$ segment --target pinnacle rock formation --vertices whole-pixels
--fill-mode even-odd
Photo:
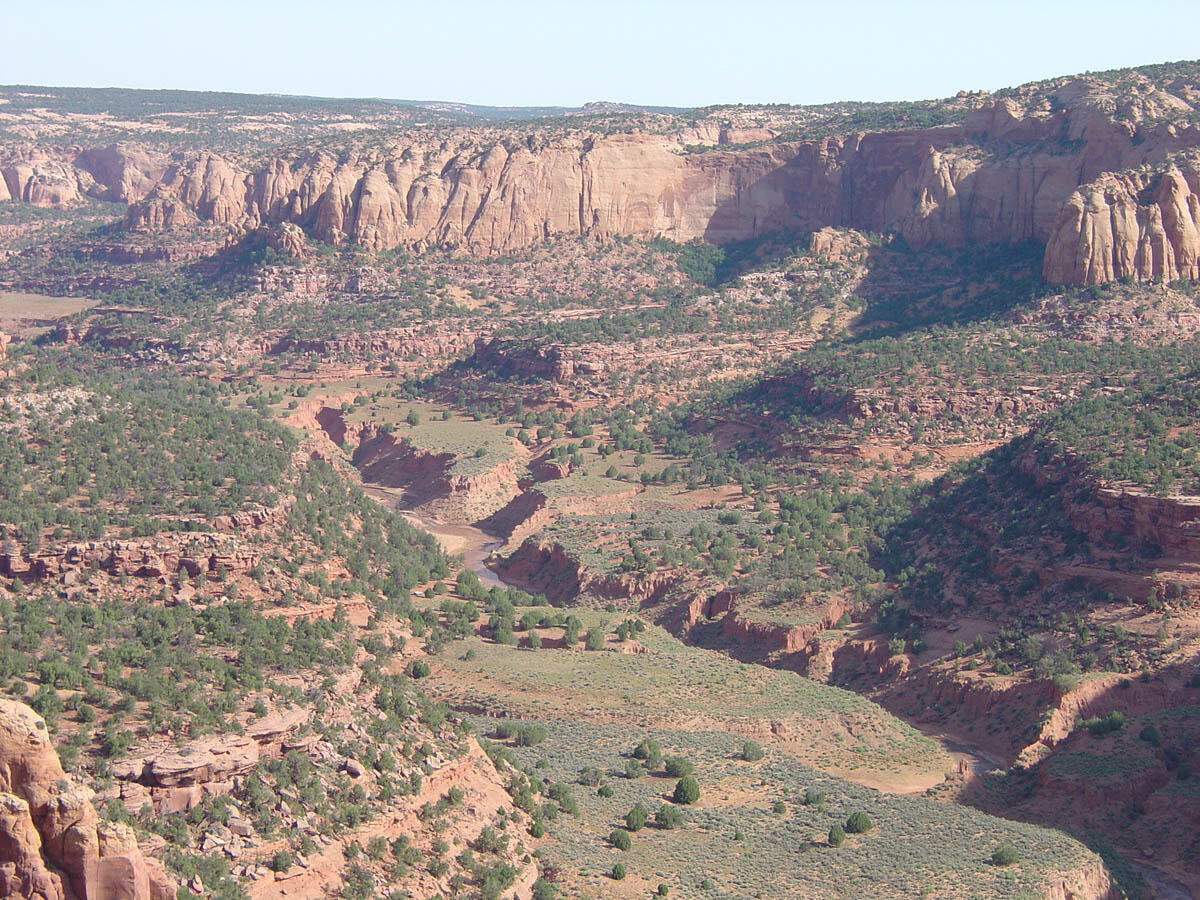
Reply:
[[[1181,278],[1200,279],[1200,169],[1181,170],[1173,165],[1158,175],[1124,173],[1108,175],[1073,192],[1060,212],[1046,250],[1044,274],[1047,280],[1059,283],[1096,284],[1124,278],[1173,280]]]

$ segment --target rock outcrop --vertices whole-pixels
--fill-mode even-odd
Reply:
[[[144,858],[134,835],[126,825],[101,822],[92,805],[92,791],[68,779],[50,742],[44,721],[30,708],[15,701],[0,699],[0,896],[36,900],[173,900],[177,891],[159,863]]]
[[[1047,281],[1068,284],[1096,284],[1125,278],[1171,280],[1200,278],[1200,168],[1179,169],[1173,165],[1163,172],[1110,174],[1073,192],[1059,213],[1047,245],[1043,273]]]
[[[404,505],[423,514],[445,516],[469,521],[484,520],[507,506],[521,492],[516,459],[523,451],[516,442],[512,441],[513,455],[480,465],[449,450],[441,451],[420,447],[398,432],[368,423],[347,425],[340,409],[324,406],[315,415],[316,422],[335,445],[353,447],[352,461],[366,482],[402,491]]]
[[[60,900],[64,895],[62,880],[58,873],[50,871],[41,853],[41,838],[32,820],[29,805],[24,799],[4,792],[0,797],[0,896],[11,898],[37,898],[41,900]]]
[[[1055,878],[1045,892],[1045,900],[1114,900],[1125,893],[1114,884],[1105,865],[1098,861],[1081,870],[1064,874]]]
[[[303,231],[296,224],[289,222],[285,222],[274,228],[265,228],[261,236],[267,247],[292,259],[302,259],[309,255],[306,237]]]
[[[303,710],[295,710],[284,713],[275,713],[249,725],[244,735],[213,735],[200,738],[179,749],[163,749],[121,761],[113,766],[113,773],[120,783],[119,795],[127,808],[135,811],[148,804],[161,814],[190,810],[208,796],[226,794],[232,790],[236,779],[246,776],[263,758],[279,758],[290,746],[289,741],[308,716]]]
[[[1073,525],[1098,544],[1113,533],[1126,535],[1148,543],[1163,557],[1186,563],[1200,563],[1200,497],[1184,495],[1161,497],[1132,485],[1111,484],[1096,487],[1090,497],[1082,500],[1077,496],[1064,497],[1064,508]]]
[[[588,569],[559,544],[540,541],[536,535],[524,540],[512,554],[499,560],[494,569],[505,581],[544,595],[554,604],[566,604],[584,593],[605,600],[626,599],[645,606],[655,604],[683,583],[681,576],[674,572],[604,574]]]
[[[32,582],[63,578],[65,584],[82,571],[92,569],[116,576],[159,578],[183,573],[189,577],[223,570],[235,573],[247,572],[257,564],[260,555],[247,546],[234,535],[208,532],[162,534],[152,539],[109,539],[76,543],[31,554],[18,550],[0,551],[0,575]],[[272,518],[271,510],[255,510],[217,518],[217,526],[232,531],[259,527]]]
[[[1038,573],[1044,582],[1081,578],[1100,589],[1140,602],[1150,594],[1163,601],[1190,603],[1200,598],[1200,583],[1194,571],[1200,560],[1200,497],[1189,495],[1158,496],[1133,483],[1101,483],[1081,475],[1075,462],[1065,458],[1055,463],[1041,463],[1036,452],[1025,452],[1015,460],[1018,469],[1041,485],[1060,490],[1064,513],[1072,526],[1086,537],[1095,559],[1102,559],[1111,551],[1113,535],[1138,542],[1150,565],[1137,565],[1124,569],[1105,562],[1072,561]],[[993,551],[991,561],[993,570],[1007,575],[1019,561]]]
[[[77,175],[70,162],[50,155],[38,153],[23,160],[0,167],[0,200],[12,200],[26,203],[38,207],[57,207],[77,202],[82,199]]]
[[[1047,412],[1070,398],[1070,394],[1060,389],[1029,385],[1003,391],[971,388],[944,388],[923,392],[904,392],[891,387],[861,387],[843,386],[834,378],[822,378],[822,373],[800,364],[794,371],[768,382],[764,389],[772,398],[778,397],[812,414],[850,421],[858,421],[889,417],[913,416],[927,422],[947,417],[958,420],[992,422],[1001,419],[1026,418]]]
[[[737,608],[735,603],[730,602],[721,626],[721,633],[729,639],[745,645],[764,655],[778,652],[785,653],[795,653],[803,650],[815,636],[834,627],[841,617],[849,613],[850,606],[842,599],[833,599],[823,606],[812,610],[811,621],[801,624],[795,624],[753,619]]]
[[[288,353],[313,353],[324,356],[342,353],[355,354],[369,354],[402,358],[441,359],[455,356],[470,345],[475,338],[474,333],[442,326],[411,326],[370,334],[349,334],[319,338],[281,337],[270,345],[268,352],[273,355]],[[268,271],[258,285],[265,290],[277,288],[301,294],[319,293],[335,287],[326,283],[324,276],[313,273],[311,277],[294,273],[274,279],[268,278],[275,273]],[[337,286],[337,290],[345,290],[344,286]]]
[[[533,341],[510,339],[477,337],[469,364],[477,368],[493,371],[502,376],[565,382],[578,377],[602,375],[605,369],[601,361],[585,358],[578,352],[559,344],[543,345]]]

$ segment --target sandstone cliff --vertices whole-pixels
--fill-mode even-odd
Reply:
[[[1196,215],[1184,177],[1162,178],[1162,190],[1139,214],[1143,225],[1130,231],[1124,211],[1116,232],[1144,249],[1114,266],[1089,184],[1100,178],[1123,184],[1133,176],[1109,174],[1158,163],[1176,152],[1200,145],[1200,128],[1137,130],[1085,104],[1057,113],[1030,112],[1008,99],[971,113],[962,124],[921,130],[852,134],[801,142],[770,141],[746,149],[685,153],[673,136],[637,133],[559,139],[536,150],[504,143],[433,150],[412,144],[381,152],[333,156],[323,152],[273,160],[258,169],[240,169],[210,153],[172,164],[148,192],[143,181],[128,179],[112,191],[131,198],[128,227],[148,231],[199,220],[246,229],[277,222],[298,222],[319,240],[378,248],[439,245],[485,254],[521,249],[554,234],[618,235],[726,242],[783,230],[810,230],[832,225],[901,233],[914,246],[1036,241],[1047,243],[1046,278],[1071,283],[1194,272]]]
[[[1143,175],[1200,146],[1200,129],[1188,121],[1190,107],[1176,96],[1146,89],[1128,111],[1115,107],[1107,85],[1087,78],[1059,82],[1047,95],[1001,99],[972,110],[957,124],[893,131],[843,133],[811,140],[785,140],[769,129],[695,153],[696,124],[683,122],[663,131],[539,134],[453,130],[436,139],[414,132],[389,143],[283,153],[257,161],[180,147],[169,153],[125,143],[90,149],[15,147],[0,156],[0,198],[47,206],[70,204],[87,197],[128,203],[127,227],[149,233],[201,222],[239,231],[294,224],[322,242],[355,244],[370,249],[441,246],[481,253],[513,252],[556,234],[732,241],[778,231],[840,226],[901,233],[912,245],[1036,241],[1046,244],[1045,273],[1048,280],[1075,283],[1196,274],[1196,173],[1176,169],[1159,176]],[[285,253],[303,255],[303,241],[297,232],[274,230]]]
[[[126,898],[130,900],[174,900],[175,886],[157,862],[144,858],[129,827],[100,821],[92,805],[92,791],[67,779],[49,739],[44,721],[26,705],[0,698],[0,896],[44,900],[72,900],[76,898]]]
[[[1148,172],[1109,174],[1075,191],[1060,210],[1045,255],[1044,275],[1049,282],[1095,284],[1123,278],[1176,280],[1200,278],[1200,169],[1194,165],[1182,170],[1174,165],[1156,175]]]

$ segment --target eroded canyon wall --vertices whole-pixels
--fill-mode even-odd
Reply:
[[[1046,245],[1044,276],[1052,282],[1086,284],[1121,278],[1170,278],[1200,275],[1200,160],[1200,129],[1193,125],[1132,125],[1088,104],[1050,111],[1001,100],[970,112],[962,123],[923,129],[848,134],[807,141],[766,141],[748,147],[689,152],[679,134],[624,133],[543,138],[483,138],[468,131],[434,140],[416,134],[384,149],[298,151],[250,164],[202,150],[166,153],[127,144],[87,149],[13,151],[1,166],[0,198],[48,206],[70,204],[86,196],[128,203],[127,227],[150,233],[201,221],[242,231],[265,224],[294,222],[322,242],[355,244],[372,250],[441,245],[480,254],[516,251],[555,235],[655,237],[723,243],[783,230],[809,230],[831,225],[900,233],[913,246],[1035,241]]]

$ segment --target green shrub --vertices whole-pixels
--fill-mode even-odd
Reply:
[[[547,733],[545,727],[539,724],[525,723],[518,727],[516,734],[516,745],[524,747],[531,747],[540,743],[546,739]]]
[[[678,780],[673,792],[673,798],[674,802],[682,805],[688,805],[696,802],[700,796],[700,787],[696,779],[690,775],[686,775]]]
[[[629,832],[620,828],[616,828],[609,834],[609,841],[612,846],[621,851],[628,851],[631,846],[631,840]]]
[[[611,871],[611,877],[615,880],[623,880],[626,876],[626,870],[623,864],[617,861],[614,865]]]
[[[1087,729],[1093,737],[1100,737],[1119,730],[1125,726],[1125,715],[1116,709],[1101,717],[1094,717],[1082,720],[1080,724]]]
[[[645,738],[635,747],[632,754],[634,758],[645,762],[650,768],[654,768],[661,763],[662,757],[661,748],[657,741],[651,738]]]
[[[625,817],[625,825],[629,832],[638,832],[645,824],[649,816],[649,811],[643,804],[639,802],[632,807]]]
[[[664,829],[672,829],[679,826],[683,823],[683,813],[678,807],[667,804],[663,804],[657,811],[655,815],[655,822],[658,827]]]
[[[532,893],[533,900],[555,900],[558,894],[557,890],[553,884],[543,878],[539,878],[534,882]]]
[[[845,841],[845,831],[841,825],[836,823],[829,829],[828,842],[831,847],[838,847]]]
[[[407,674],[414,679],[418,679],[426,677],[431,674],[431,669],[429,665],[426,661],[417,659],[410,662],[407,670]]]
[[[681,756],[667,756],[664,762],[665,773],[670,777],[677,778],[682,778],[690,775],[694,772],[694,767],[691,761]]]
[[[492,826],[485,826],[477,837],[474,845],[476,850],[483,853],[498,853],[507,848],[509,839]]]
[[[578,813],[578,804],[569,785],[562,783],[552,783],[546,789],[546,795],[557,803],[559,808],[564,812],[574,815]]]
[[[1016,849],[1010,844],[1004,844],[997,848],[991,855],[991,863],[996,866],[1006,866],[1016,864],[1019,860],[1019,855]]]
[[[849,816],[844,827],[845,832],[851,834],[860,834],[868,831],[874,826],[868,815],[863,811],[856,811]]]
[[[386,838],[382,836],[375,836],[368,844],[366,852],[369,858],[377,861],[383,858],[388,849],[388,843]]]
[[[748,740],[743,743],[741,754],[741,758],[745,761],[757,761],[762,759],[764,755],[763,747],[757,742],[753,740]]]

